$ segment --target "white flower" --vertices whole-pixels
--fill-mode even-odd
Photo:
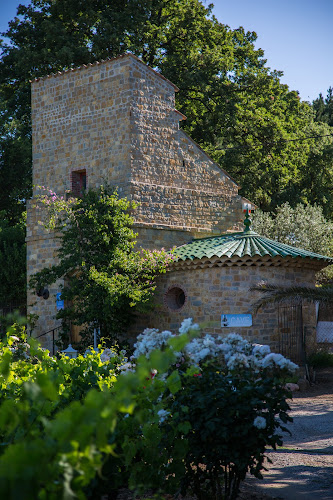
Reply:
[[[219,351],[225,355],[226,356],[228,356],[230,352],[231,354],[232,348],[233,347],[229,344],[221,343],[223,344],[219,344],[218,347]]]
[[[274,353],[270,353],[261,360],[261,364],[263,368],[272,367],[276,366],[282,369],[286,369],[291,372],[295,372],[298,368],[298,366],[294,363],[284,357],[283,355]]]
[[[187,344],[185,348],[185,352],[196,365],[201,361],[209,356],[215,358],[223,349],[223,344],[219,344],[219,339],[217,336],[216,338],[208,334],[205,337],[192,339],[192,341]]]
[[[258,416],[254,419],[253,426],[259,429],[263,429],[266,428],[267,423],[265,418],[260,416]]]
[[[201,349],[200,353],[200,357],[203,359],[209,355],[211,354],[211,350],[207,347],[206,347],[202,349]]]
[[[233,370],[239,368],[244,368],[242,367],[248,368],[249,366],[249,361],[248,357],[244,354],[240,353],[235,353],[234,355],[230,356],[229,360],[228,358],[227,366],[229,370]]]
[[[127,362],[119,367],[119,371],[120,370],[124,372],[130,371],[133,372],[135,371],[135,367],[136,365],[129,362]]]
[[[287,370],[292,373],[299,367],[279,354],[270,353],[270,347],[266,345],[252,344],[236,333],[232,333],[224,337],[207,334],[203,337],[197,337],[193,339],[187,344],[182,352],[175,352],[177,360],[187,356],[193,365],[198,365],[208,358],[223,358],[226,365],[229,370],[245,368],[250,368],[257,372],[264,368],[278,368]],[[149,328],[139,335],[135,344],[134,359],[144,354],[148,359],[152,351],[156,349],[161,349],[167,346],[169,339],[176,336],[167,330],[160,332],[157,329]],[[179,332],[181,334],[187,333],[190,330],[199,330],[198,324],[194,324],[192,318],[183,319]]]
[[[188,318],[184,320],[183,321],[179,329],[179,333],[182,334],[186,333],[190,330],[199,330],[200,328],[198,324],[194,324],[191,322],[193,322],[192,318]]]
[[[162,423],[166,420],[167,416],[171,413],[165,410],[162,409],[158,411],[157,414],[159,417],[159,422]]]
[[[231,333],[224,338],[224,343],[226,343],[238,348],[239,349],[248,349],[250,346],[249,342],[242,337],[241,335],[235,333]]]
[[[235,333],[231,333],[227,335],[224,340],[228,342],[233,343],[243,342],[244,340],[242,336],[238,334]]]
[[[115,352],[108,348],[107,349],[103,349],[105,350],[101,353],[100,358],[101,362],[105,362],[109,361],[109,360],[117,355]]]
[[[240,335],[233,333],[231,333],[223,339],[223,347],[224,355],[226,362],[232,356],[237,353],[242,353],[245,355],[250,355],[251,353],[252,347],[250,343],[244,339]]]
[[[255,344],[253,347],[252,354],[254,356],[259,357],[263,357],[271,353],[270,348],[268,345]]]
[[[168,339],[175,336],[169,331],[165,331],[161,332],[157,329],[145,329],[144,332],[137,337],[137,342],[134,344],[135,350],[133,354],[134,358],[138,358],[139,356],[144,355],[149,358],[151,352],[156,349],[159,349],[167,345]]]

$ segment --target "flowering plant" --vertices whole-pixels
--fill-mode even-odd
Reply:
[[[100,329],[102,339],[108,339],[109,344],[123,336],[133,317],[134,307],[140,312],[145,312],[152,307],[151,299],[156,286],[156,278],[160,273],[164,273],[175,258],[171,251],[159,250],[135,250],[136,236],[132,228],[134,220],[130,213],[138,206],[133,202],[119,197],[115,189],[107,185],[95,190],[88,190],[79,198],[61,196],[42,186],[36,200],[37,205],[44,209],[41,213],[42,224],[48,230],[54,231],[59,244],[57,257],[52,266],[44,268],[30,277],[29,286],[35,290],[60,283],[61,296],[66,306],[57,312],[57,319],[61,319],[65,339],[71,324],[81,325],[79,350],[86,348],[91,343],[94,329]]]
[[[275,447],[282,444],[282,431],[287,431],[283,425],[292,419],[288,416],[289,407],[286,401],[289,394],[284,387],[284,379],[297,371],[298,366],[279,354],[272,353],[267,345],[252,344],[237,334],[232,333],[224,337],[200,334],[198,326],[189,318],[184,320],[179,330],[182,335],[190,334],[189,340],[181,347],[176,343],[177,336],[169,331],[160,332],[155,329],[147,329],[138,337],[134,353],[135,358],[142,356],[153,362],[155,349],[169,349],[175,354],[166,373],[157,373],[153,383],[159,383],[160,394],[155,406],[157,414],[155,422],[162,430],[160,450],[171,450],[168,459],[163,455],[168,464],[166,471],[169,477],[173,474],[182,485],[183,493],[191,488],[199,498],[215,498],[214,490],[222,493],[217,498],[235,498],[241,482],[248,472],[260,478],[264,463],[266,446]],[[167,383],[172,378],[174,385],[172,390]],[[177,454],[180,448],[183,454]]]
[[[225,337],[213,336],[209,334],[200,337],[196,336],[189,341],[184,347],[183,352],[175,352],[176,357],[186,359],[189,365],[199,366],[202,363],[208,360],[215,361],[223,365],[224,370],[228,372],[236,371],[243,368],[251,369],[254,373],[258,374],[262,369],[276,369],[285,370],[286,373],[291,374],[297,370],[298,366],[280,354],[272,353],[268,345],[252,344],[244,339],[239,334],[231,333]],[[133,355],[134,359],[144,354],[149,359],[151,353],[156,349],[162,349],[171,344],[170,340],[178,337],[168,330],[160,332],[154,328],[146,328],[144,332],[137,337],[137,341],[134,345],[135,349]],[[194,323],[191,317],[183,321],[179,329],[179,334],[187,334],[188,332],[199,333],[199,325]]]

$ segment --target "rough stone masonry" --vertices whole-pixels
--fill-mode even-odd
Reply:
[[[37,79],[32,84],[33,175],[34,197],[38,192],[38,186],[46,186],[62,196],[68,190],[73,190],[73,179],[84,176],[87,189],[97,187],[106,182],[118,187],[119,194],[141,203],[135,215],[135,228],[139,234],[138,243],[147,248],[168,248],[188,242],[194,236],[205,236],[242,228],[242,208],[237,183],[205,154],[179,127],[179,121],[186,118],[175,109],[176,86],[130,53],[120,57]],[[38,222],[42,215],[35,209],[31,199],[27,209],[27,254],[28,276],[53,263],[56,258],[58,243],[53,234],[47,234]],[[35,336],[56,327],[56,296],[60,283],[56,283],[50,290],[50,298],[45,300],[30,291],[28,295],[28,312],[39,315]]]

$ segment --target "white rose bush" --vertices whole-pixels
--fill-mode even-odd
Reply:
[[[290,395],[284,387],[286,379],[297,370],[297,366],[279,354],[272,353],[269,347],[250,343],[237,334],[230,334],[224,337],[201,333],[198,325],[189,318],[184,320],[177,333],[149,328],[139,335],[131,356],[116,346],[99,346],[99,353],[93,350],[73,360],[61,355],[54,357],[39,347],[34,339],[26,339],[22,330],[10,331],[0,345],[0,443],[0,498],[31,500],[37,498],[76,498],[92,500],[107,495],[116,499],[120,487],[124,487],[140,493],[148,489],[155,494],[195,493],[198,499],[236,499],[240,483],[249,472],[259,478],[264,467],[265,448],[281,445],[284,426],[290,420],[286,398]]]
[[[175,492],[180,487],[183,494],[189,491],[196,494],[198,499],[236,499],[240,484],[248,472],[259,478],[264,467],[265,451],[268,446],[274,448],[282,443],[282,433],[288,431],[283,425],[292,420],[288,415],[289,408],[286,399],[290,395],[285,388],[285,381],[298,370],[298,366],[279,354],[272,353],[268,345],[252,344],[237,334],[232,333],[224,337],[200,333],[198,325],[189,318],[183,321],[178,334],[167,331],[160,332],[156,329],[147,329],[138,337],[131,362],[136,362],[141,358],[151,363],[151,370],[154,374],[149,382],[155,389],[156,398],[146,417],[146,421],[142,428],[142,445],[147,445],[145,432],[154,437],[154,458],[147,456],[142,446],[131,465],[132,484],[137,486],[144,476],[143,463],[150,466],[150,479],[153,480],[152,470],[157,470],[155,487],[164,482],[163,491]],[[164,370],[157,371],[153,360],[157,349],[166,354]],[[135,428],[136,439],[140,430]],[[129,418],[125,425],[131,426]]]

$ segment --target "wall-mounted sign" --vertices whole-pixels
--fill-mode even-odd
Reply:
[[[252,326],[252,315],[250,314],[222,314],[221,317],[221,327],[247,327]]]
[[[61,310],[64,309],[64,300],[61,299],[61,293],[57,293],[56,296],[56,306],[57,310]]]

